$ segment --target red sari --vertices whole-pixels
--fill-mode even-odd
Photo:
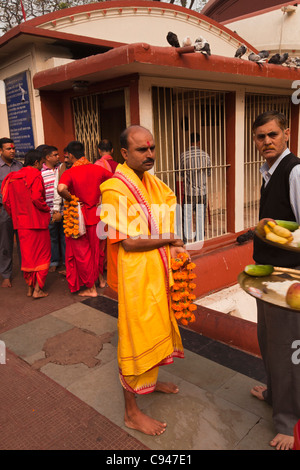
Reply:
[[[50,219],[50,210],[45,200],[45,192],[43,180],[40,171],[35,168],[29,166],[23,168],[17,172],[11,173],[5,178],[2,184],[3,203],[13,222],[14,227],[18,232],[21,254],[21,267],[26,283],[34,288],[37,281],[40,288],[43,288],[50,264],[51,254],[51,247],[50,236],[48,227]]]
[[[26,283],[34,288],[37,282],[41,290],[44,287],[46,278],[49,270],[51,255],[51,247],[50,234],[48,229],[18,229],[18,233],[21,253],[21,268]]]

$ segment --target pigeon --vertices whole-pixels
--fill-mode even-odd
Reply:
[[[166,38],[169,44],[173,47],[180,47],[179,41],[177,36],[176,34],[172,32],[168,32]]]
[[[260,66],[264,65],[263,64],[266,60],[266,58],[263,58],[259,56],[259,55],[252,52],[252,53],[249,54],[248,59],[249,60],[255,62]]]
[[[253,239],[254,237],[254,231],[252,230],[247,230],[249,231],[237,237],[236,240],[238,244],[242,244],[248,241]]]
[[[247,49],[247,48],[243,43],[236,51],[235,56],[233,57],[240,58],[246,53]]]
[[[183,47],[190,46],[192,45],[192,41],[190,37],[188,36],[184,38],[182,44]]]
[[[300,67],[300,58],[298,57],[288,57],[288,58],[282,65],[289,67],[293,67],[296,68]]]
[[[263,50],[258,53],[258,54],[261,58],[265,58],[265,59],[269,57],[269,51],[265,50]]]
[[[273,64],[281,65],[286,62],[289,56],[289,54],[288,53],[284,53],[282,54],[276,53],[269,59],[268,63]]]
[[[194,49],[198,52],[201,52],[209,56],[211,55],[210,45],[209,44],[206,39],[201,36],[199,36],[195,41]]]

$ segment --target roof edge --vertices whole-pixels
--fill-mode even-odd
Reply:
[[[104,53],[80,59],[64,65],[59,66],[36,73],[33,78],[33,84],[36,89],[42,89],[60,83],[84,79],[85,77],[117,67],[132,64],[145,64],[157,66],[174,67],[203,71],[214,72],[221,74],[236,74],[260,77],[280,79],[293,81],[299,78],[299,72],[285,67],[271,64],[265,64],[261,68],[257,64],[247,60],[235,58],[231,58],[215,55],[208,57],[196,52],[183,54],[179,54],[175,48],[154,46],[144,43],[135,43],[116,48]]]

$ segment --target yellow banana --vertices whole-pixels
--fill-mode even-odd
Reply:
[[[273,232],[271,231],[267,233],[266,234],[266,238],[267,240],[275,242],[275,243],[284,244],[288,243],[288,239],[283,237],[279,236]]]
[[[266,224],[271,228],[272,233],[273,232],[277,235],[284,238],[290,238],[292,235],[292,233],[286,228],[276,224],[276,223],[270,221]]]

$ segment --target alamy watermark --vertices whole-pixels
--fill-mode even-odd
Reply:
[[[300,340],[294,340],[291,346],[292,349],[296,349],[295,350],[292,355],[291,358],[293,364],[296,365],[300,364]]]
[[[296,89],[292,94],[292,103],[296,105],[298,105],[300,102],[300,80],[294,80],[292,84],[292,89]]]
[[[174,233],[178,238],[183,239],[189,250],[200,250],[204,245],[205,208],[204,204],[174,204],[171,206],[165,203],[161,204],[152,204],[148,207],[141,204],[130,204],[126,196],[120,196],[117,210],[114,205],[106,203],[102,204],[96,215],[101,215],[101,219],[97,226],[97,235],[99,239],[104,239],[109,238],[113,239],[137,238],[137,237],[154,239],[161,238],[169,238],[170,233]],[[115,228],[118,227],[118,234]]]
[[[4,341],[1,341],[0,339],[0,365],[2,364],[6,364],[6,347]]]

